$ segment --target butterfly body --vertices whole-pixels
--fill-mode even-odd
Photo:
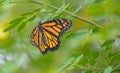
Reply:
[[[70,28],[72,23],[70,20],[64,19],[55,19],[57,20],[48,21],[43,23],[37,24],[39,25],[35,27],[31,35],[31,43],[37,47],[39,48],[42,53],[42,54],[46,54],[48,50],[52,50],[51,51],[58,49],[60,45],[60,38],[66,30]]]

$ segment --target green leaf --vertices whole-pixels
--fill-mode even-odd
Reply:
[[[83,55],[87,57],[88,56],[90,55],[90,49],[85,49],[83,53]]]
[[[40,8],[38,8],[33,11],[33,12],[37,12],[40,11]]]
[[[118,51],[116,52],[111,55],[111,59],[113,60],[110,60],[114,63],[118,61],[120,61],[120,51]]]
[[[51,17],[51,13],[50,13],[44,17],[41,21],[41,23],[45,22],[47,20]]]
[[[75,68],[73,67],[75,66],[71,65],[67,67],[67,70],[71,70]]]
[[[86,73],[93,73],[93,70],[88,70],[86,71],[84,72]]]
[[[36,18],[36,15],[31,16],[27,21],[29,22],[32,21]]]
[[[64,65],[68,66],[71,62],[73,62],[75,58],[73,57],[72,57],[68,59],[64,62]]]
[[[9,30],[10,30],[16,26],[13,25],[11,25],[5,29],[4,30],[3,32],[5,32]]]
[[[22,22],[22,20],[26,17],[20,17],[16,19],[15,19],[10,22],[11,25],[9,26],[5,29],[4,28],[4,32],[9,30],[15,27],[21,22]]]
[[[69,5],[70,4],[65,5],[64,3],[56,12],[53,17],[54,18],[60,17],[59,16]]]
[[[93,66],[97,63],[96,62],[93,58],[92,61],[91,59],[89,63],[92,67]]]
[[[18,31],[22,30],[25,26],[27,22],[22,22],[18,28],[17,27],[17,31]]]
[[[80,63],[80,61],[83,56],[84,55],[80,55],[75,59],[74,64],[77,64],[79,61]]]
[[[111,39],[106,41],[100,46],[105,47],[111,45],[115,42],[115,39]]]
[[[64,62],[64,65],[60,67],[57,71],[58,72],[59,72],[68,66],[71,66],[71,62],[73,62],[75,58],[73,57],[72,57],[68,59]]]
[[[92,29],[92,33],[96,33],[99,32],[100,28],[99,27],[95,27],[97,28]]]
[[[26,16],[34,14],[31,12],[27,12],[29,13],[25,13],[20,16]]]
[[[107,55],[111,55],[112,53],[112,46],[107,46],[104,48],[104,52],[105,51]]]
[[[100,15],[105,14],[105,11],[103,7],[101,2],[97,3],[92,3],[87,9],[87,13],[92,16],[96,16]]]
[[[97,59],[99,56],[99,52],[97,51],[93,53],[93,59]]]
[[[15,19],[11,21],[10,20],[10,24],[11,24],[15,25],[16,23],[16,25],[22,21],[25,17],[20,17]]]
[[[45,9],[41,9],[40,12],[47,12],[47,10]]]
[[[95,1],[96,0],[85,0],[85,3],[91,3]]]
[[[111,73],[112,72],[112,68],[113,67],[109,66],[105,69],[104,73]]]
[[[78,6],[74,11],[74,12],[71,13],[75,14],[81,10],[82,6]]]
[[[79,45],[84,43],[85,45],[85,40],[90,36],[91,32],[91,30],[86,29],[83,29],[79,30],[75,32],[71,33],[74,35],[69,36],[71,37],[66,39],[69,39],[67,45],[70,45],[69,46],[70,48],[74,48],[78,46],[79,46]],[[73,44],[71,45],[68,44]]]
[[[106,14],[100,14],[102,15],[98,15],[95,17],[95,21],[99,21],[104,18]]]
[[[69,38],[72,38],[82,35],[89,33],[89,30],[87,29],[82,29],[75,32],[73,32],[68,36],[72,36]]]
[[[66,39],[71,38],[72,35],[73,37],[73,33],[76,31],[73,30],[68,31],[65,35],[65,37]]]
[[[106,6],[106,8],[105,8],[107,11],[107,13],[112,14],[116,14],[117,15],[118,14],[119,16],[120,12],[120,1],[118,0],[106,0],[104,6]]]
[[[88,58],[86,58],[80,61],[80,65],[85,66],[88,62]]]

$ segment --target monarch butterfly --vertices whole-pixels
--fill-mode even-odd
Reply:
[[[39,48],[42,53],[42,54],[46,54],[48,50],[54,51],[55,50],[59,48],[60,44],[60,38],[65,31],[70,28],[72,23],[71,20],[63,19],[64,18],[60,19],[57,19],[53,20],[38,24],[39,25],[35,27],[31,35],[31,43],[37,47]]]

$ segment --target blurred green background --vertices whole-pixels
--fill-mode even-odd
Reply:
[[[120,73],[120,0],[0,0],[0,73]],[[61,45],[58,50],[57,50],[53,52],[49,51],[46,55],[42,55],[38,48],[37,48],[30,43],[30,35],[33,30],[38,24],[40,22],[44,22],[50,20],[56,19],[59,18],[64,18],[71,19],[72,23],[72,27],[61,37]],[[85,20],[80,20],[83,19]],[[91,24],[89,23],[92,22]],[[95,25],[93,24],[96,23]]]

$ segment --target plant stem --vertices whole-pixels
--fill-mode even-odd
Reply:
[[[83,18],[78,16],[79,15],[76,15],[68,11],[64,10],[62,11],[76,18],[85,22],[93,25],[97,27],[102,28],[101,26],[93,22]],[[47,4],[48,8],[49,7],[57,10],[60,9],[52,5]],[[43,5],[43,3],[41,2],[31,1],[31,3],[33,3]]]
[[[64,10],[62,11],[80,20],[93,25],[97,27],[102,28],[101,26],[91,21],[81,17],[70,12],[66,10]],[[33,3],[41,5],[45,6],[44,5],[44,3],[35,1],[30,0],[29,3]],[[58,10],[59,8],[49,4],[46,4],[46,6],[47,6],[54,9]],[[12,3],[27,3],[25,2],[9,2]]]
[[[114,68],[112,72],[119,71],[120,71],[120,69],[116,69],[120,66],[120,64],[118,65]]]
[[[120,51],[118,51],[112,54],[111,55],[110,57],[114,56],[120,53]]]

